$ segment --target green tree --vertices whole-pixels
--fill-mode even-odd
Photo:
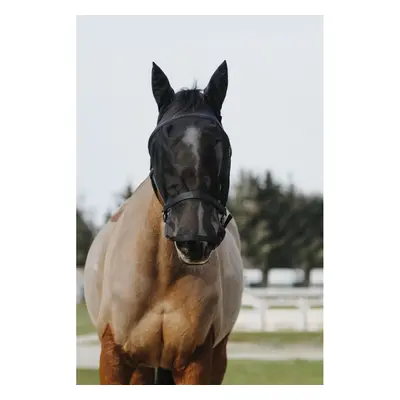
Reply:
[[[249,172],[242,171],[229,203],[229,207],[234,215],[241,235],[243,255],[247,257],[254,265],[260,266],[263,272],[263,285],[268,285],[268,273],[271,268],[289,268],[298,267],[303,268],[305,275],[305,284],[309,283],[310,269],[323,266],[323,257],[322,198],[321,196],[307,196],[297,191],[293,184],[286,187],[276,181],[271,172],[267,171],[263,177],[257,176]]]
[[[95,235],[95,229],[94,224],[85,217],[83,211],[77,206],[76,213],[76,260],[77,266],[84,266],[87,256],[90,247],[94,239]]]

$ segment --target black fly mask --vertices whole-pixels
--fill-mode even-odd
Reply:
[[[152,88],[154,97],[158,106],[159,114],[157,125],[149,139],[148,147],[151,159],[150,176],[154,191],[163,207],[163,217],[165,224],[165,237],[175,242],[179,255],[184,262],[191,264],[201,264],[207,262],[213,249],[217,248],[225,237],[225,229],[231,218],[226,209],[229,189],[231,150],[229,139],[222,126],[220,112],[227,91],[228,77],[227,65],[224,61],[214,73],[204,91],[196,89],[183,90],[175,93],[163,71],[153,63],[152,78]]]
[[[151,178],[154,190],[158,193],[164,203],[163,214],[165,225],[165,236],[174,241],[204,241],[212,244],[216,247],[221,243],[225,235],[225,229],[231,218],[227,213],[226,206],[229,189],[231,150],[229,139],[219,121],[213,116],[205,114],[193,113],[175,117],[159,124],[150,137],[148,146],[151,159]],[[178,227],[173,218],[173,210],[188,215],[186,223],[182,221]],[[192,215],[197,215],[196,220],[190,221]]]

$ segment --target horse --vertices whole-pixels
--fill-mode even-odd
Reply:
[[[100,384],[222,385],[227,366],[227,342],[239,314],[243,289],[243,272],[240,237],[235,220],[226,208],[230,183],[231,148],[229,138],[222,125],[221,109],[227,92],[228,80],[227,64],[225,60],[214,72],[206,88],[202,91],[196,87],[175,92],[164,72],[153,62],[151,81],[153,95],[158,107],[157,125],[147,142],[150,159],[150,173],[97,234],[89,250],[84,270],[84,292],[88,312],[97,332],[101,347],[99,363]]]

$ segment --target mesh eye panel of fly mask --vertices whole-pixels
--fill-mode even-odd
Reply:
[[[206,241],[217,247],[222,241],[225,235],[225,229],[232,217],[227,213],[226,206],[228,197],[231,155],[231,149],[229,139],[218,119],[208,114],[193,113],[171,118],[158,124],[149,139],[148,147],[151,159],[150,176],[155,193],[163,203],[163,216],[165,224],[165,236],[174,241]]]

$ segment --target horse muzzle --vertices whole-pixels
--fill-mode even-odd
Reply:
[[[179,258],[186,264],[191,265],[202,265],[208,262],[215,247],[214,245],[209,243],[205,241],[196,241],[175,241],[175,246],[177,250]]]
[[[225,229],[217,212],[212,205],[196,200],[190,200],[178,204],[170,210],[165,219],[165,229],[164,233],[166,238],[174,242],[180,259],[187,264],[205,264],[209,259],[212,253],[221,243],[225,236]]]

